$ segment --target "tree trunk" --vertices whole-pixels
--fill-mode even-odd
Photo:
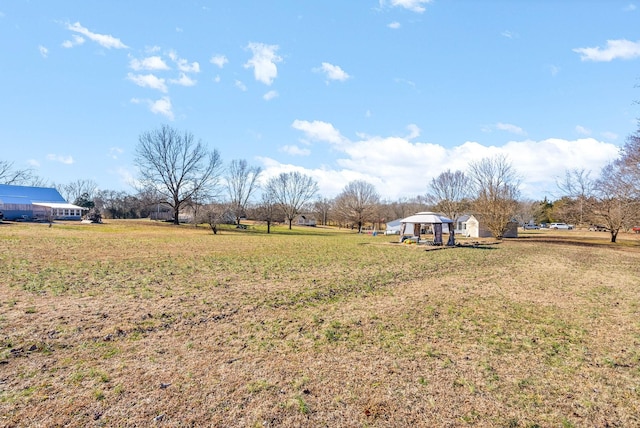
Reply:
[[[611,232],[611,243],[616,243],[617,236],[618,232],[617,230],[611,229],[610,234]]]
[[[289,219],[289,230],[292,230],[292,220],[294,219],[290,218]]]
[[[173,224],[175,225],[179,225],[179,208],[175,208],[174,211],[174,217]]]

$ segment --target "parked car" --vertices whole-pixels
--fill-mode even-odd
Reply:
[[[4,212],[0,211],[0,220],[3,220],[4,216],[3,218],[3,213]]]
[[[528,230],[535,230],[540,229],[540,226],[536,224],[524,224],[523,227],[523,229]]]
[[[606,232],[609,231],[609,228],[605,227],[607,226],[599,225],[591,225],[588,230],[591,231],[602,231]]]
[[[564,223],[552,223],[550,224],[549,225],[549,229],[550,229],[559,230],[557,229],[571,230],[573,229],[573,225],[571,225]]]
[[[632,228],[632,231],[636,233],[640,233],[640,226],[636,226]]]
[[[385,235],[398,235],[400,234],[400,230],[397,230],[391,229],[389,230],[385,230]]]

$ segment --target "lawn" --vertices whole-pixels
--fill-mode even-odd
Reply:
[[[0,223],[0,426],[243,426],[252,427],[335,426],[345,427],[432,426],[523,427],[640,426],[640,240],[633,234],[620,234],[620,243],[612,246],[604,233],[531,231],[503,243],[431,250],[427,247],[396,243],[397,237],[362,235],[339,229],[276,227],[271,235],[261,225],[242,230],[224,228],[215,236],[208,228],[141,221],[109,221],[101,225],[58,223],[54,224]]]

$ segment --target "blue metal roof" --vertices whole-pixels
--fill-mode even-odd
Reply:
[[[31,204],[37,202],[43,202],[66,203],[65,199],[60,194],[55,188],[50,188],[26,186],[17,186],[0,184],[0,202],[7,204]]]

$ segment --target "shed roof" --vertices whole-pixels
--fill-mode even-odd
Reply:
[[[37,202],[68,203],[55,188],[51,188],[27,186],[19,186],[0,184],[0,199],[3,203],[32,204]]]

